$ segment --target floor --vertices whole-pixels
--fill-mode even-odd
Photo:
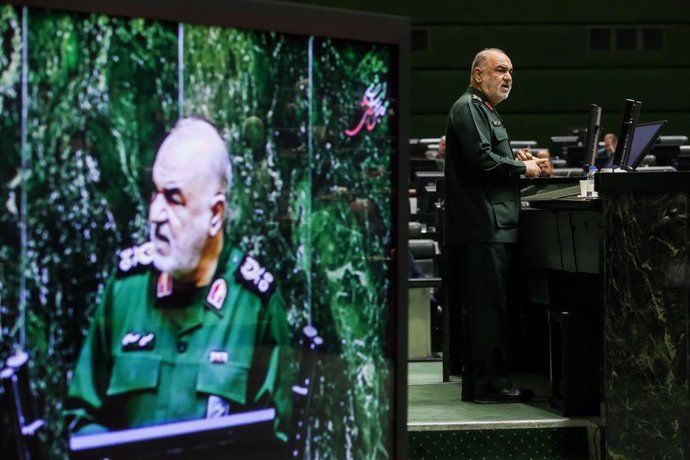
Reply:
[[[558,411],[550,407],[548,400],[549,390],[548,378],[544,376],[521,374],[512,376],[514,386],[520,388],[526,387],[534,390],[536,395],[534,400],[528,404],[494,404],[484,405],[460,401],[460,393],[461,383],[459,378],[453,378],[451,382],[442,382],[442,363],[438,361],[408,362],[408,424],[450,423],[457,424],[503,422],[519,422],[532,425],[541,421],[552,423],[564,422],[573,420],[559,415]]]
[[[564,417],[549,404],[549,382],[547,376],[520,374],[511,376],[515,387],[534,389],[536,396],[530,403],[496,404],[478,404],[460,401],[460,378],[452,378],[450,382],[442,382],[442,363],[438,361],[408,362],[408,434],[410,441],[410,458],[429,459],[444,458],[524,458],[560,459],[565,458],[599,458],[597,445],[601,445],[602,423],[600,417]],[[466,443],[475,439],[481,440],[482,444],[472,451],[462,451],[457,448],[449,455],[439,450],[440,445]],[[522,437],[521,452],[529,455],[505,455],[501,445],[512,436]],[[492,446],[495,454],[489,454],[486,446]],[[543,449],[543,454],[537,454],[539,448]],[[539,446],[534,442],[539,439]]]

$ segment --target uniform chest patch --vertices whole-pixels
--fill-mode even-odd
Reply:
[[[153,350],[155,346],[155,334],[152,332],[144,333],[132,332],[130,331],[125,334],[121,340],[121,349],[126,352],[135,351]]]
[[[222,307],[228,292],[227,282],[224,279],[220,278],[214,281],[210,289],[206,301],[213,307],[217,310],[220,310]]]
[[[211,350],[209,354],[209,362],[213,364],[226,364],[228,361],[228,352],[224,350]]]
[[[250,256],[245,256],[235,273],[236,280],[241,284],[262,298],[267,299],[271,296],[275,289],[275,280],[272,274],[266,268],[261,266],[257,260]]]
[[[492,123],[494,127],[498,127],[502,126],[502,122],[499,120],[493,120]]]

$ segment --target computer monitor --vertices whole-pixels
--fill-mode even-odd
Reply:
[[[634,132],[630,146],[630,150],[628,158],[628,169],[632,170],[636,169],[650,150],[659,136],[663,128],[667,122],[665,119],[661,121],[657,121],[637,124],[635,127]],[[612,157],[604,168],[614,168],[614,158]]]
[[[688,137],[680,135],[661,135],[652,147],[651,153],[656,157],[656,165],[661,166],[677,166],[677,162],[679,155],[681,152],[681,146],[688,143]]]
[[[568,135],[570,136],[552,136],[550,139],[550,145],[549,149],[553,157],[565,156],[570,149],[582,144],[581,143],[579,136]]]
[[[440,138],[422,138],[418,139],[409,139],[409,150],[410,158],[426,158],[426,152],[430,150],[437,151],[440,142]]]
[[[30,393],[46,417],[41,429],[27,423],[24,400],[0,388],[0,460],[12,458],[10,446],[27,438],[40,438],[40,452],[30,458],[59,458],[97,448],[105,456],[126,446],[126,457],[142,457],[141,442],[157,450],[159,441],[182,458],[209,458],[199,444],[243,442],[258,429],[265,435],[253,443],[255,458],[277,458],[255,453],[273,441],[290,450],[290,458],[406,458],[407,255],[407,215],[410,19],[268,1],[166,0],[12,0],[0,4],[0,103],[1,199],[0,236],[0,385],[16,375],[5,357],[9,350],[26,349],[31,367]],[[178,120],[184,118],[165,158],[188,159],[174,167],[179,182],[159,186],[155,154]],[[186,222],[184,231],[163,230],[166,249],[151,247],[148,217],[154,202],[168,210],[165,218]],[[275,408],[275,420],[208,427],[203,421]],[[205,280],[185,276],[201,264],[218,268]],[[176,252],[174,266],[161,262],[162,252]],[[117,435],[83,439],[98,430]],[[1,406],[11,401],[12,413]]]
[[[438,181],[444,179],[444,171],[416,171],[414,174],[414,184],[418,194],[424,193],[425,190],[429,187],[435,188]]]
[[[611,161],[612,168],[620,168],[625,169],[627,166],[633,133],[639,116],[641,102],[626,98],[626,102],[620,128],[617,146]]]
[[[536,149],[538,144],[537,141],[531,140],[511,140],[510,145],[513,150],[525,148]]]
[[[587,157],[586,150],[584,145],[580,144],[569,147],[563,155],[566,161],[567,167],[572,168],[576,168],[583,167],[587,161]]]
[[[590,106],[588,126],[586,133],[586,139],[584,148],[585,150],[585,163],[591,165],[595,164],[598,147],[598,141],[600,130],[600,125],[602,109],[597,105],[593,104]]]
[[[440,159],[424,158],[410,158],[409,163],[409,179],[411,182],[415,180],[415,175],[419,172],[441,172],[441,176],[443,174],[444,164],[444,160]]]

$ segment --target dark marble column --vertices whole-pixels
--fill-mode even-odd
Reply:
[[[684,180],[672,179],[682,187],[673,187],[667,174],[649,174],[630,174],[625,177],[601,177],[605,235],[604,239],[605,373],[607,452],[610,459],[673,458],[690,458],[690,388],[688,378],[689,311],[688,290],[688,247],[690,243],[690,231],[688,211],[690,180],[684,173]]]

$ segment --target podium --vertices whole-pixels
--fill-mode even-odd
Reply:
[[[275,410],[271,408],[235,414],[213,419],[204,419],[187,421],[130,429],[83,435],[74,435],[69,439],[70,458],[77,460],[134,459],[241,458],[287,458],[287,447],[274,438],[273,421],[275,417]]]

